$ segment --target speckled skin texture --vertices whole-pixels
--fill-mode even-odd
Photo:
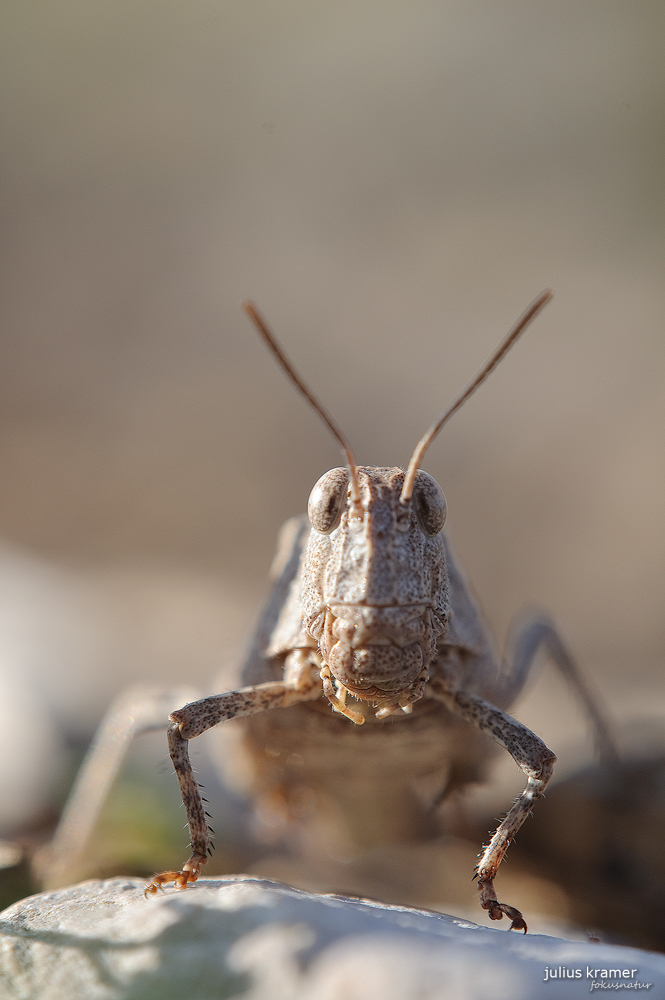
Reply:
[[[400,523],[401,506],[396,502],[404,479],[400,469],[374,469],[360,467],[358,473],[365,517],[354,517],[353,506],[345,505],[339,526],[328,535],[312,530],[303,556],[300,599],[303,624],[307,633],[319,642],[321,655],[334,677],[356,696],[381,701],[409,690],[434,657],[436,638],[447,631],[449,592],[442,536],[427,537],[419,524],[412,504],[404,523]]]
[[[286,524],[273,570],[274,585],[242,673],[240,690],[197,701],[172,714],[169,745],[187,812],[193,854],[181,871],[157,875],[147,892],[170,880],[181,886],[196,879],[210,849],[210,831],[187,751],[187,741],[226,719],[245,716],[245,744],[254,766],[254,792],[281,796],[287,807],[307,790],[335,802],[359,845],[425,834],[432,822],[432,813],[413,790],[418,781],[426,778],[436,798],[481,778],[499,743],[510,753],[527,778],[527,785],[486,848],[477,868],[481,904],[495,920],[507,914],[513,928],[527,928],[519,911],[497,900],[492,881],[508,846],[550,778],[555,756],[533,733],[503,712],[522,685],[530,663],[499,667],[484,625],[441,532],[433,534],[445,516],[445,502],[436,483],[419,472],[412,502],[402,506],[399,498],[404,476],[400,469],[359,467],[361,506],[354,507],[343,470],[334,470],[316,484],[310,505],[313,518],[327,533],[309,528],[304,518]]]

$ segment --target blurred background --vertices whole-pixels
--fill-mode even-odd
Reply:
[[[664,81],[665,10],[660,2],[438,0],[233,3],[220,0],[30,3],[8,0],[1,10],[0,109],[3,136],[0,394],[0,680],[6,748],[0,767],[0,831],[7,839],[7,871],[18,869],[10,844],[32,845],[49,835],[86,745],[113,697],[130,683],[189,683],[205,693],[238,661],[262,595],[279,525],[303,509],[315,479],[340,461],[335,443],[276,368],[239,307],[250,296],[267,317],[297,366],[344,428],[361,464],[403,465],[428,423],[461,389],[534,296],[550,285],[556,298],[488,383],[444,431],[424,462],[448,495],[449,535],[501,643],[513,615],[528,605],[548,608],[616,721],[625,748],[653,762],[661,744],[664,705],[665,474]],[[96,872],[155,869],[181,862],[183,818],[161,735],[134,749],[98,838]],[[561,779],[593,759],[585,722],[562,684],[548,668],[514,711],[559,753]],[[492,787],[476,796],[477,815],[497,814],[521,783],[508,759]],[[663,831],[663,780],[657,777],[648,801],[660,803],[644,828]],[[247,860],[229,828],[228,871]],[[3,899],[29,891],[19,878]]]

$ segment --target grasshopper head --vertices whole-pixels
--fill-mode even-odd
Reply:
[[[405,473],[397,468],[357,467],[360,503],[355,504],[346,468],[329,470],[318,482],[310,495],[309,512],[312,528],[303,563],[301,597],[304,625],[318,642],[323,660],[339,687],[362,700],[378,703],[381,711],[390,705],[405,708],[421,696],[427,668],[436,654],[435,638],[446,631],[448,616],[448,587],[442,531],[446,512],[445,498],[437,482],[424,471],[417,472],[411,500],[405,504],[400,499]]]

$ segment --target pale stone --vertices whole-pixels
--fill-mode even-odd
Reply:
[[[587,969],[628,971],[629,975],[602,979],[599,971],[596,982],[630,985],[651,983],[649,997],[665,997],[665,956],[637,950],[485,928],[442,914],[332,896],[313,895],[265,880],[241,877],[224,880],[203,880],[184,891],[171,890],[145,900],[143,883],[135,879],[92,880],[70,888],[33,896],[15,904],[0,914],[0,995],[8,1000],[212,1000],[234,997],[256,1000],[444,1000],[523,1000],[580,996],[592,991]],[[545,981],[545,968],[582,971],[578,978]]]

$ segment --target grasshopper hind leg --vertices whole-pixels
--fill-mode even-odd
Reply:
[[[542,650],[555,665],[568,684],[572,693],[585,710],[592,728],[598,753],[603,762],[616,766],[621,761],[610,724],[600,698],[590,688],[564,642],[555,624],[546,614],[539,613],[520,618],[513,624],[509,641],[510,655],[504,658],[494,699],[496,704],[503,708],[509,707],[523,689],[538,653]]]

